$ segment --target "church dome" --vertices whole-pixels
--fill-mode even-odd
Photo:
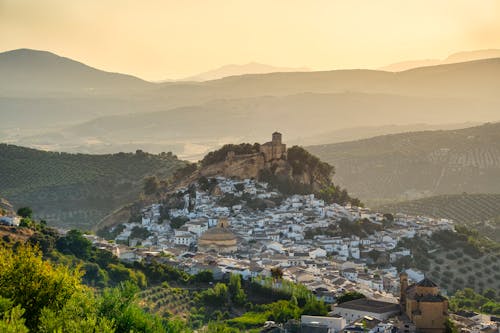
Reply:
[[[232,253],[237,251],[237,238],[235,234],[228,228],[229,222],[224,217],[219,221],[219,225],[217,227],[207,230],[198,240],[198,249],[203,252],[214,251],[220,253]]]
[[[199,239],[199,241],[203,242],[204,241],[215,241],[213,242],[222,241],[227,241],[236,240],[236,236],[229,230],[225,228],[217,227],[210,229],[203,233]]]

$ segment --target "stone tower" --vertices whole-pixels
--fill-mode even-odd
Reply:
[[[406,311],[406,290],[408,287],[408,277],[407,273],[403,271],[400,275],[400,304],[402,309],[402,313]]]
[[[275,160],[286,159],[287,155],[286,145],[282,143],[282,134],[278,132],[274,132],[272,135],[272,141],[264,143],[260,147],[260,151],[264,156],[265,162],[269,162]]]
[[[282,143],[282,134],[278,132],[274,132],[272,135],[272,143],[275,145],[281,145]]]

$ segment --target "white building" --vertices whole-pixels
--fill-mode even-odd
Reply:
[[[339,316],[328,317],[324,316],[317,316],[301,315],[301,324],[303,331],[307,331],[307,327],[324,327],[328,328],[330,332],[334,333],[339,332],[346,326],[346,321],[343,317]]]
[[[195,238],[193,234],[189,232],[178,232],[174,237],[174,243],[177,245],[182,245],[189,246],[195,242]]]

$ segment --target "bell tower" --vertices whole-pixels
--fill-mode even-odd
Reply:
[[[403,312],[407,311],[406,310],[406,290],[408,287],[408,277],[407,273],[403,271],[400,275],[400,304]]]

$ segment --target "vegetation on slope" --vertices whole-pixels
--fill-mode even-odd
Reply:
[[[309,151],[329,163],[335,165],[337,181],[342,185],[348,185],[351,192],[365,200],[380,202],[408,199],[441,194],[480,193],[500,193],[500,182],[490,181],[500,178],[500,122],[457,130],[416,132],[382,136],[356,141],[326,145],[306,147]]]
[[[496,315],[500,315],[500,294],[498,294],[498,289],[490,288],[487,289],[481,294],[474,292],[474,290],[470,288],[466,288],[458,291],[450,298],[450,309],[453,311],[465,310],[469,310]]]
[[[227,158],[227,154],[231,151],[238,155],[251,154],[260,152],[260,144],[258,143],[251,144],[247,143],[243,143],[241,144],[227,144],[223,146],[219,149],[210,152],[206,155],[204,157],[200,162],[202,166],[206,166],[223,161]]]
[[[328,308],[303,286],[281,280],[281,276],[243,281],[239,275],[231,275],[216,284],[210,271],[203,271],[191,276],[175,267],[163,258],[127,264],[121,262],[109,252],[92,247],[91,243],[76,229],[63,236],[43,222],[37,222],[26,216],[25,227],[10,227],[0,226],[0,256],[5,259],[0,264],[0,328],[7,332],[57,332],[94,332],[90,328],[105,332],[128,332],[132,331],[149,332],[189,332],[196,330],[203,332],[226,332],[257,331],[268,319],[283,323],[290,319],[298,319],[301,314],[326,314]],[[42,277],[45,288],[35,287]]]
[[[443,195],[385,205],[376,208],[379,210],[394,213],[402,213],[412,215],[433,216],[431,217],[452,219],[457,223],[463,224],[476,229],[482,234],[500,242],[500,194],[468,194],[464,193],[453,195]]]
[[[165,153],[154,155],[142,152],[101,155],[72,154],[42,151],[4,144],[0,144],[0,191],[17,207],[27,205],[33,207],[40,217],[48,219],[57,226],[89,228],[103,217],[124,204],[136,199],[142,190],[143,180],[146,176],[154,175],[165,178],[185,164],[170,153]]]
[[[0,299],[0,325],[2,332],[106,332],[128,332],[132,331],[149,332],[178,332],[175,321],[171,323],[158,317],[152,316],[140,308],[135,301],[137,287],[128,282],[116,288],[103,290],[102,295],[98,295],[89,288],[80,283],[81,272],[77,269],[70,269],[64,265],[51,264],[42,259],[41,252],[34,247],[21,245],[14,248],[0,247]]]
[[[470,194],[465,193],[453,195],[444,195],[397,203],[380,206],[376,209],[393,213],[401,213],[413,215],[431,216],[438,218],[444,218],[451,219],[458,223],[462,223],[466,224],[471,222],[484,221],[500,216],[500,194]]]
[[[500,289],[500,252],[500,243],[489,240],[472,230],[457,225],[456,232],[448,231],[435,232],[431,237],[416,237],[412,239],[404,239],[399,243],[398,247],[411,249],[412,257],[403,257],[397,263],[398,269],[413,267],[417,268],[424,272],[450,294],[465,288],[470,288],[479,293],[483,293],[488,288]]]

